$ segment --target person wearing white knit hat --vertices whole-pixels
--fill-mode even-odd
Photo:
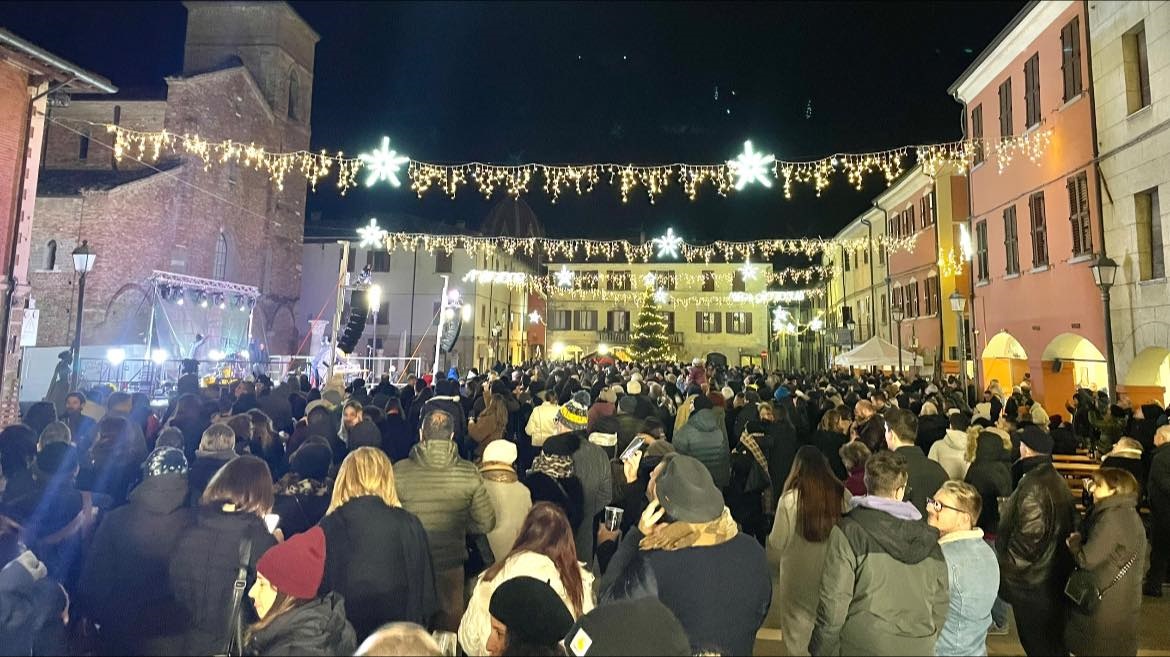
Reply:
[[[488,541],[494,555],[504,555],[508,554],[519,533],[524,520],[532,506],[530,489],[520,482],[514,467],[518,454],[517,446],[509,440],[501,439],[490,442],[484,449],[482,465],[480,470],[496,516],[496,524],[493,530],[487,533]]]

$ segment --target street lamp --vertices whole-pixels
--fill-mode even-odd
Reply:
[[[491,330],[491,335],[493,339],[494,346],[493,347],[493,355],[497,362],[502,362],[499,356],[499,340],[502,333],[503,329],[499,321],[496,321]]]
[[[1110,303],[1110,289],[1114,285],[1119,264],[1102,253],[1090,267],[1094,280],[1099,289],[1104,306],[1104,320],[1108,382],[1110,399],[1116,401],[1116,387],[1117,383],[1113,343]]]
[[[960,375],[960,383],[964,400],[968,399],[967,386],[967,381],[966,362],[967,358],[966,351],[966,333],[964,327],[964,317],[967,299],[957,291],[949,297],[951,308],[956,314],[957,328],[957,333],[960,361],[959,365]]]
[[[87,240],[83,240],[82,244],[72,251],[75,272],[79,274],[78,289],[78,297],[75,328],[72,347],[73,363],[70,386],[71,392],[77,389],[79,370],[79,360],[81,341],[81,336],[84,302],[85,283],[87,274],[92,271],[96,260],[96,254],[88,246]]]
[[[367,296],[368,306],[373,310],[372,340],[370,349],[371,361],[369,370],[373,371],[376,361],[372,360],[377,357],[378,338],[377,334],[378,322],[378,317],[382,293],[382,289],[380,285],[374,284],[367,289]]]
[[[845,328],[849,331],[850,339],[850,348],[853,349],[854,347],[854,329],[856,328],[856,324],[851,318],[845,321]]]
[[[904,310],[900,307],[895,307],[891,309],[891,317],[897,326],[898,367],[899,377],[903,370],[902,345],[902,340],[901,325],[904,318]]]

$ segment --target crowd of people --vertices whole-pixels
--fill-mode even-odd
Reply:
[[[766,619],[779,624],[787,654],[987,655],[987,636],[1014,628],[1027,655],[1137,655],[1141,596],[1161,596],[1170,549],[1170,430],[1161,405],[1112,401],[1083,389],[1067,404],[1068,422],[1033,399],[1026,380],[1006,390],[995,380],[980,394],[955,382],[870,372],[781,373],[692,363],[535,363],[395,381],[334,380],[320,389],[296,375],[277,383],[262,375],[229,387],[201,387],[196,376],[180,379],[175,398],[157,409],[146,396],[98,388],[35,404],[0,435],[0,654],[255,655],[477,655],[751,654]],[[1102,460],[1076,496],[1051,456],[1080,450]]]

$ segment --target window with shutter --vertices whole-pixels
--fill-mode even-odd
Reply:
[[[917,228],[916,223],[915,212],[915,208],[912,204],[906,209],[907,215],[907,221],[910,233],[915,232]]]
[[[1019,274],[1018,238],[1016,209],[1014,205],[1005,209],[1003,214],[1005,243],[1005,264],[1006,268],[1005,273],[1008,275]]]
[[[971,131],[970,136],[974,143],[974,162],[977,166],[985,160],[985,150],[983,140],[984,134],[982,108],[981,104],[975,107],[972,111],[971,118]]]
[[[1143,20],[1122,36],[1123,58],[1123,69],[1127,110],[1131,114],[1150,105],[1150,77],[1147,53],[1147,40]]]
[[[704,270],[702,273],[703,278],[702,291],[707,292],[715,292],[715,272],[710,270]]]
[[[1082,172],[1067,179],[1066,182],[1069,195],[1070,213],[1070,220],[1073,242],[1073,256],[1088,255],[1092,253],[1092,239],[1089,212],[1087,173]]]
[[[1061,30],[1062,57],[1063,99],[1067,103],[1082,92],[1081,69],[1081,51],[1079,25],[1079,17],[1073,17]]]
[[[1007,138],[1013,136],[1012,103],[1012,89],[1011,78],[1009,77],[999,86],[1000,124],[1000,139]]]
[[[986,219],[976,223],[975,229],[976,235],[976,255],[977,275],[978,281],[985,282],[989,280],[988,236]]]
[[[1134,195],[1138,250],[1141,280],[1165,279],[1165,258],[1162,240],[1162,229],[1158,195],[1158,190],[1156,187]]]
[[[1039,124],[1041,118],[1040,97],[1039,55],[1035,52],[1027,61],[1024,68],[1025,84],[1026,128]]]
[[[1048,265],[1048,250],[1046,229],[1045,205],[1043,191],[1029,197],[1030,231],[1032,245],[1033,267],[1041,267]]]
[[[737,269],[733,274],[732,287],[732,292],[742,292],[746,291],[746,283],[742,271]]]

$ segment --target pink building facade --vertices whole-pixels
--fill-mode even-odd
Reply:
[[[1029,3],[948,90],[965,108],[966,136],[984,141],[969,177],[972,288],[969,307],[981,386],[996,380],[1006,389],[1028,380],[1036,397],[1053,413],[1059,412],[1078,386],[1103,389],[1107,384],[1104,308],[1089,268],[1101,246],[1099,186],[1094,167],[1092,103],[1089,93],[1088,37],[1083,3],[1063,0]],[[1011,138],[1022,146],[1004,150],[1002,140]]]

